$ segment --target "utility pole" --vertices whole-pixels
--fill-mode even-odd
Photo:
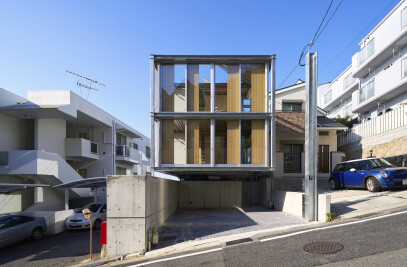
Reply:
[[[316,221],[318,214],[318,208],[317,179],[317,125],[317,95],[316,91],[317,85],[317,53],[311,53],[308,51],[306,58],[306,100],[305,123],[305,219],[309,221]]]

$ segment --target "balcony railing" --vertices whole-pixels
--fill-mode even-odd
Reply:
[[[371,137],[407,125],[407,109],[406,105],[403,105],[398,108],[391,111],[385,113],[373,119],[364,122],[353,127],[353,128],[339,134],[338,135],[338,146],[342,146],[354,142],[362,140],[360,139]]]
[[[124,145],[116,145],[116,155],[119,156],[129,157],[130,155],[130,148],[128,146]]]

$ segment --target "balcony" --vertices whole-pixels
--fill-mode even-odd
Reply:
[[[82,138],[66,138],[65,141],[65,155],[67,158],[84,159],[99,159],[98,150],[98,144]]]
[[[391,31],[387,32],[380,32],[375,33],[376,37],[374,37],[375,44],[374,51],[372,55],[368,58],[361,64],[359,64],[360,60],[359,59],[362,50],[357,53],[352,57],[353,78],[362,78],[367,76],[381,65],[388,59],[393,57],[395,53],[398,53],[403,47],[407,45],[407,27],[400,32],[396,32],[392,29]],[[398,26],[393,29],[399,28]]]
[[[406,92],[407,86],[407,77],[403,77],[402,58],[399,58],[394,61],[385,69],[381,71],[375,75],[374,80],[368,80],[363,86],[367,85],[369,82],[373,81],[374,85],[374,94],[370,97],[361,102],[359,98],[359,90],[353,92],[352,101],[353,113],[362,113],[369,110],[377,108],[378,104],[385,105],[387,101],[394,99],[398,96]]]
[[[133,164],[139,164],[141,156],[141,152],[140,151],[125,145],[116,145],[116,161]]]

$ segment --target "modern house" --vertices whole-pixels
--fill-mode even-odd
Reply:
[[[394,138],[403,138],[407,136],[403,130],[407,125],[406,109],[407,99],[407,1],[403,0],[396,5],[375,28],[360,41],[360,50],[352,58],[352,64],[335,79],[331,83],[318,86],[318,104],[328,112],[328,117],[344,117],[348,115],[356,122],[352,130],[339,135],[338,146],[347,153],[348,159],[364,157],[371,155],[391,157],[407,154],[407,150],[398,152],[391,149],[397,145],[389,147],[377,147],[377,145],[390,144]],[[399,159],[393,163],[401,163]]]
[[[65,209],[69,200],[71,208],[92,200],[95,195],[102,201],[106,196],[105,189],[73,188],[67,189],[53,187],[58,185],[75,183],[98,177],[104,178],[108,175],[117,174],[145,174],[150,171],[150,139],[139,132],[71,91],[29,91],[27,99],[0,88],[0,213],[24,211],[53,210]]]
[[[152,92],[151,99],[152,140],[157,147],[152,153],[157,152],[156,160],[153,164],[154,170],[174,175],[186,180],[229,179],[251,175],[268,176],[274,168],[270,142],[274,136],[272,109],[268,95],[270,88],[274,91],[274,56],[181,56],[151,55],[151,62]]]

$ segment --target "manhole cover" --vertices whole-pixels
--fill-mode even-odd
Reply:
[[[343,245],[340,244],[335,242],[316,242],[314,243],[308,244],[303,247],[303,250],[309,253],[328,254],[336,253],[344,249]]]

